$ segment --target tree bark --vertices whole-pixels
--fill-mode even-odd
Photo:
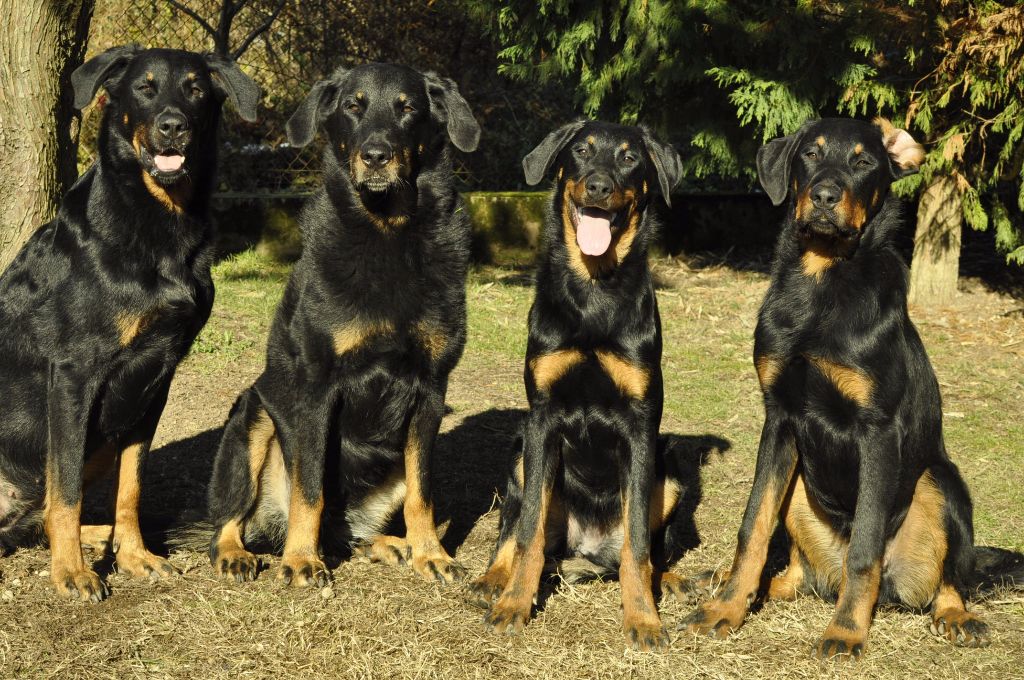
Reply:
[[[933,306],[951,303],[956,294],[961,243],[962,211],[962,200],[954,179],[946,176],[935,177],[923,193],[919,202],[913,256],[911,267],[909,300],[911,304]]]
[[[77,179],[77,149],[80,115],[74,108],[70,74],[83,60],[95,0],[0,0],[0,119],[0,271],[4,270],[33,231],[54,216],[61,196]]]

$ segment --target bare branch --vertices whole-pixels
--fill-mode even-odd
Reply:
[[[269,29],[287,3],[287,0],[281,0],[276,7],[262,24],[256,28],[242,41],[241,45],[232,52],[232,58],[236,60],[244,53],[255,39]]]
[[[213,38],[216,43],[219,39],[219,33],[201,16],[193,10],[174,0],[166,0],[166,2],[174,8],[190,17],[195,21]]]

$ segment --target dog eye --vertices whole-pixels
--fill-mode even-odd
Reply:
[[[589,153],[589,146],[581,145],[574,148],[574,152],[581,157],[586,157]]]
[[[352,102],[347,105],[346,108],[350,113],[356,114],[361,111],[361,106],[357,103]]]
[[[151,96],[155,93],[155,89],[152,84],[147,82],[140,85],[137,89],[138,91],[147,96]]]
[[[404,104],[402,108],[402,112],[405,113],[411,113],[415,111],[414,107],[408,104]]]
[[[632,165],[637,162],[637,157],[630,153],[628,153],[623,156],[623,159],[627,164]]]
[[[818,156],[818,152],[812,150],[810,151],[805,152],[804,156],[809,160],[817,160]]]
[[[191,88],[191,95],[195,98],[199,98],[203,96],[204,92],[200,87],[193,85]]]
[[[854,165],[855,167],[862,168],[870,167],[873,164],[869,160],[863,157],[860,157],[855,160]]]

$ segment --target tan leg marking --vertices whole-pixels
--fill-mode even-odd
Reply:
[[[353,319],[333,331],[333,342],[336,355],[340,356],[357,350],[363,346],[373,337],[394,334],[394,325],[389,321],[367,321],[359,319]]]
[[[841,659],[860,658],[864,652],[870,626],[880,587],[882,564],[880,559],[871,567],[867,573],[851,577],[844,563],[843,582],[840,589],[835,615],[816,646],[815,655],[822,659]]]
[[[624,635],[634,649],[647,650],[668,647],[670,637],[662,624],[656,608],[653,595],[652,566],[649,555],[641,562],[632,551],[629,518],[629,493],[623,494],[622,507],[623,543],[621,551],[619,575],[622,597]]]
[[[98,602],[106,597],[108,591],[105,585],[94,571],[86,567],[82,551],[80,529],[81,499],[71,506],[61,499],[54,480],[55,473],[50,462],[47,469],[47,483],[44,510],[44,527],[49,541],[51,553],[51,579],[59,594],[84,601]]]
[[[989,626],[976,615],[967,611],[961,597],[954,587],[947,583],[942,583],[933,603],[931,631],[935,635],[944,637],[951,642],[959,646],[972,647],[984,647],[990,644]]]
[[[95,551],[103,553],[107,552],[111,547],[113,536],[113,525],[83,525],[80,529],[80,541],[83,548],[89,548]]]
[[[115,320],[115,325],[119,334],[119,344],[123,347],[127,347],[156,319],[157,315],[155,309],[144,313],[140,314],[128,312],[123,312],[116,315]]]
[[[948,549],[943,516],[945,501],[930,472],[926,471],[918,481],[912,501],[902,525],[887,546],[885,557],[887,578],[901,601],[912,607],[924,608],[934,599],[943,581],[943,565]]]
[[[772,582],[779,599],[792,599],[808,577],[812,576],[815,583],[827,585],[831,593],[839,592],[843,576],[843,567],[848,541],[834,530],[823,509],[807,492],[802,475],[797,475],[793,481],[790,491],[782,509],[785,525],[791,539],[792,547],[789,567],[778,583]],[[804,559],[810,570],[810,574],[804,573]],[[792,587],[792,597],[783,597]]]
[[[510,537],[499,547],[493,560],[484,575],[473,581],[469,587],[470,596],[473,603],[485,608],[490,607],[505,589],[509,581],[513,566],[516,542],[514,537]]]
[[[543,490],[534,534],[529,542],[522,550],[513,538],[514,551],[508,583],[485,617],[485,623],[497,632],[520,633],[530,616],[532,606],[536,597],[544,564],[544,550],[548,517],[552,494],[552,489],[548,487]]]
[[[773,385],[784,365],[782,361],[766,354],[756,358],[755,363],[756,370],[760,386],[762,391],[766,391]]]
[[[156,579],[176,574],[176,570],[168,561],[153,554],[146,549],[139,525],[138,510],[140,487],[140,470],[141,458],[147,451],[149,445],[137,443],[128,446],[121,452],[113,538],[118,571],[132,576]]]

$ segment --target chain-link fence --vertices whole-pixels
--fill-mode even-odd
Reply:
[[[509,83],[497,75],[496,45],[461,11],[457,2],[417,0],[247,0],[111,0],[97,3],[90,36],[89,57],[118,44],[135,43],[149,47],[169,47],[204,52],[213,50],[215,43],[209,29],[218,30],[223,9],[241,7],[230,23],[228,45],[232,51],[251,39],[238,61],[243,70],[257,81],[263,92],[258,123],[245,123],[227,106],[221,150],[219,192],[236,194],[303,193],[315,182],[322,147],[315,144],[300,150],[286,144],[285,123],[312,85],[337,67],[375,61],[404,63],[422,70],[433,70],[456,79],[484,128],[483,149],[472,155],[458,155],[456,171],[463,189],[509,189],[521,186],[520,159],[550,128],[573,115],[565,92]],[[99,113],[88,111],[83,125],[82,164],[91,162]]]

